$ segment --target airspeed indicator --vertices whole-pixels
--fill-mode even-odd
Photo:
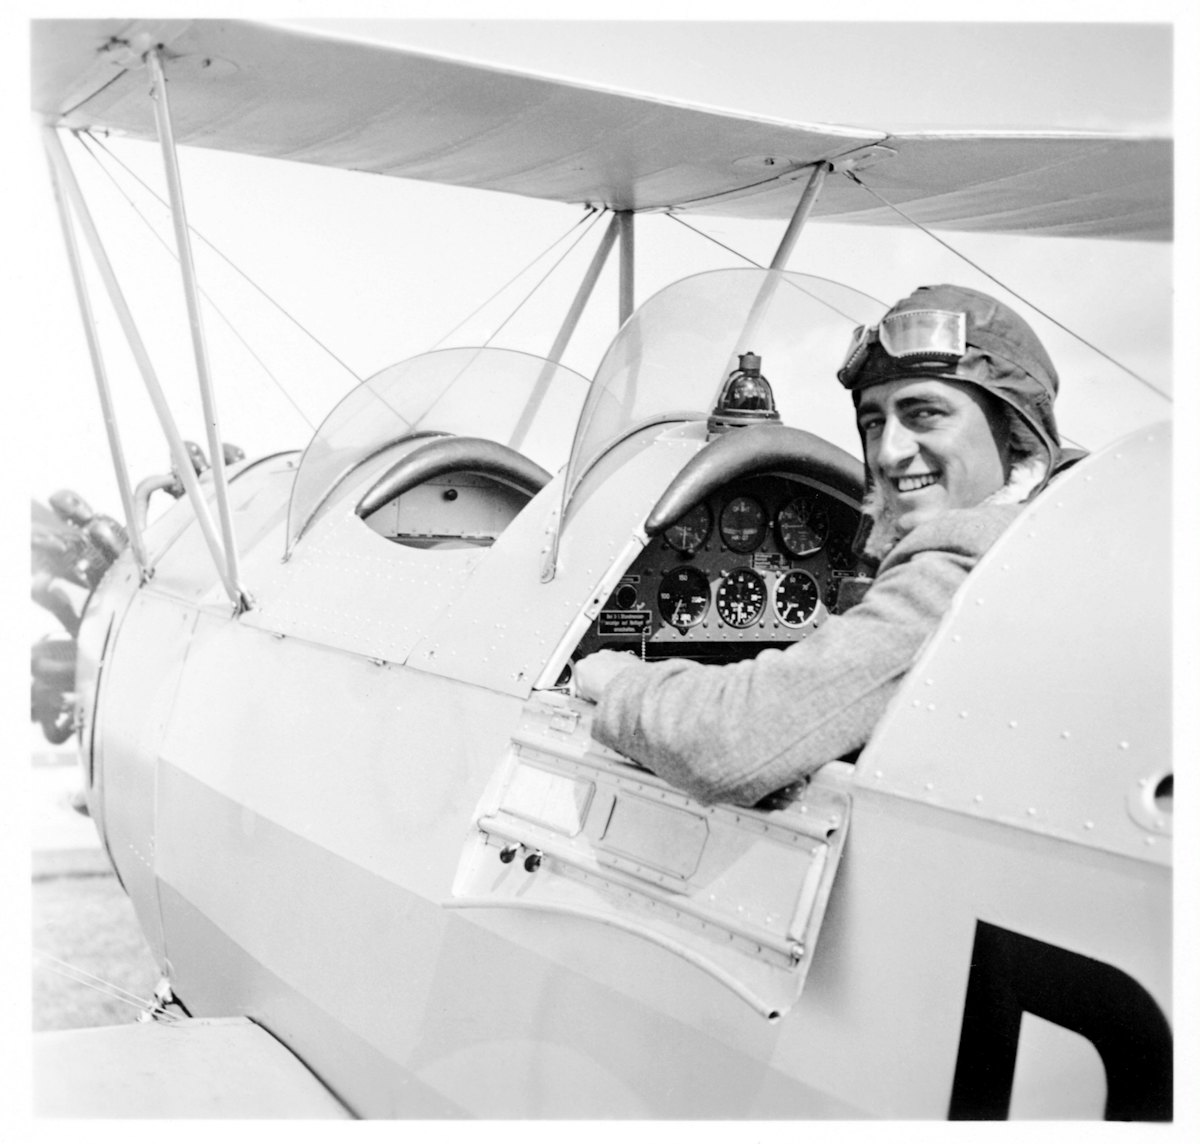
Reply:
[[[693,566],[682,566],[665,573],[660,584],[657,601],[660,613],[664,621],[682,632],[700,623],[707,611],[711,598],[708,580],[700,570]]]

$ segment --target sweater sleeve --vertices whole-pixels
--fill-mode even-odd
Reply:
[[[948,608],[952,598],[978,560],[1017,514],[1020,506],[991,506],[948,512],[910,532],[882,562],[878,576],[860,604],[842,616],[832,617],[807,639],[784,650],[769,649],[753,659],[716,667],[677,660],[635,664],[615,677],[604,690],[593,725],[594,738],[642,764],[704,803],[724,801],[747,805],[864,744],[907,671]]]

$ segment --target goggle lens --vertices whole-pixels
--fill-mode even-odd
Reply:
[[[957,363],[966,353],[966,314],[959,312],[934,310],[903,311],[887,317],[876,327],[859,326],[855,330],[843,365],[837,374],[844,385],[852,385],[869,356],[872,345],[878,341],[890,358],[899,362],[922,361],[937,361],[948,365]]]
[[[966,315],[960,312],[923,310],[902,312],[885,318],[879,327],[879,337],[884,350],[894,359],[902,360],[911,358],[945,360],[948,364],[959,361],[966,352]]]

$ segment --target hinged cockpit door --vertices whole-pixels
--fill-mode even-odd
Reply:
[[[852,767],[832,762],[772,810],[703,805],[597,744],[590,735],[592,706],[558,693],[535,692],[479,806],[455,878],[448,906],[463,909],[504,908],[568,914],[615,926],[661,946],[715,977],[770,1019],[784,1015],[800,997],[843,846],[849,819]]]

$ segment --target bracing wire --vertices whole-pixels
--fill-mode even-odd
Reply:
[[[436,349],[547,255],[568,238],[573,231],[587,224],[585,229],[493,332],[484,344],[489,344],[510,321],[590,230],[602,212],[594,206],[589,206],[586,212],[563,233],[431,347]],[[354,378],[357,385],[363,378],[273,298],[203,235],[189,226],[190,231],[272,305]],[[115,154],[90,132],[81,132],[90,139],[163,206],[169,205]],[[222,318],[251,354],[286,395],[282,386],[223,314]],[[157,232],[124,191],[118,186],[118,190],[157,237]],[[111,173],[92,155],[108,178],[117,185]],[[205,295],[210,304],[220,313],[212,300]]]
[[[701,237],[748,263],[753,267],[760,269],[766,269],[762,264],[722,242],[691,224],[686,222],[672,211],[668,211],[666,216]]]
[[[428,415],[446,393],[450,392],[455,382],[468,370],[504,327],[520,310],[547,279],[590,231],[603,212],[590,207],[588,212],[562,236],[564,238],[583,222],[588,222],[587,226],[566,251],[557,259],[504,320],[496,328],[480,346],[474,348],[474,353],[459,369],[450,382],[414,421],[418,422]],[[561,237],[550,248],[562,241]]]
[[[747,262],[752,266],[761,270],[767,270],[768,268],[696,227],[688,223],[671,211],[667,211],[667,217],[673,220],[699,236]],[[829,310],[837,314],[853,324],[857,324],[854,318],[840,309],[827,299],[812,291],[806,289],[794,278],[783,279],[789,287],[801,292]]]
[[[586,212],[563,233],[539,253],[444,335],[431,346],[431,350],[437,349],[466,324],[483,310],[535,265],[548,255],[552,250],[568,238],[573,231],[582,225],[600,209],[590,205]]]
[[[74,965],[48,954],[35,954],[35,959],[43,963],[48,970],[66,979],[94,990],[112,999],[146,1012],[153,1011],[162,1019],[169,1022],[179,1019],[176,1015],[162,1008],[155,998],[144,998]]]
[[[586,235],[599,216],[599,208],[589,207],[585,213],[565,232],[512,277],[489,298],[432,346],[429,352],[435,351],[442,343],[551,251],[560,244],[577,228],[591,220],[586,228],[534,286],[481,346],[473,347],[475,351],[459,369],[439,395],[417,417],[407,417],[380,393],[374,392],[374,396],[393,413],[407,423],[416,424],[429,414],[444,394],[450,391],[459,378],[470,368],[503,327],[528,301],[531,296],[571,252]]]
[[[1024,296],[1016,291],[942,238],[931,231],[865,183],[853,172],[848,170],[843,173],[853,182],[864,189],[882,204],[976,270],[1051,323],[1093,351],[1168,402],[1173,402],[1172,396],[1058,320]]]
[[[234,324],[206,291],[201,287],[200,292],[207,303],[262,369],[266,375],[314,433],[316,427],[263,360],[249,344]],[[178,262],[178,254],[168,242],[164,239],[150,220],[118,183],[111,173],[84,142],[83,134],[96,141],[89,133],[82,133],[79,138],[84,150],[116,189],[158,242]],[[106,148],[106,154],[115,159]]]
[[[199,231],[189,224],[189,229],[192,234],[236,273],[292,324],[353,378],[357,385],[364,379],[333,350],[293,315]],[[168,203],[92,133],[88,131],[76,133],[82,137],[86,135],[160,204],[169,208]],[[106,171],[111,180],[112,175]]]
[[[503,321],[496,327],[482,345],[489,346],[502,330],[528,302],[536,292],[590,232],[605,212],[597,211],[592,216],[580,234],[549,268],[518,303]]]

